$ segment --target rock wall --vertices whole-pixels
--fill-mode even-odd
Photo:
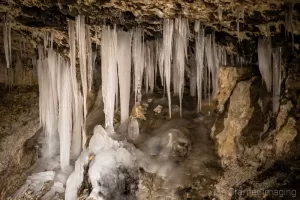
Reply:
[[[37,143],[34,136],[37,132],[39,128],[38,93],[36,87],[24,87],[20,88],[15,88],[9,91],[7,90],[0,89],[0,131],[0,199],[7,199],[13,193],[23,184],[27,177],[26,170],[30,168],[35,163],[38,153],[35,146]]]
[[[220,73],[221,81],[221,89],[220,94],[217,99],[219,103],[219,115],[212,130],[212,137],[216,140],[217,151],[221,159],[222,165],[225,170],[224,174],[220,181],[216,185],[216,194],[223,199],[231,199],[235,189],[244,183],[253,179],[272,167],[274,163],[298,155],[296,148],[299,147],[299,127],[297,127],[296,104],[290,99],[288,99],[286,93],[282,94],[280,108],[278,113],[273,114],[271,110],[271,105],[272,101],[271,96],[266,90],[260,77],[255,76],[242,81],[243,73],[236,74],[237,69],[233,68],[227,68],[226,70],[221,69]],[[274,185],[270,184],[266,188],[274,187]],[[282,86],[285,87],[285,81]],[[228,101],[224,100],[228,97]],[[226,80],[231,83],[226,83]]]

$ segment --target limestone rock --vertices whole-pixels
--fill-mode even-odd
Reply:
[[[255,71],[255,69],[250,67],[244,67],[240,68],[236,67],[231,67],[225,66],[227,67],[222,66],[224,67],[220,67],[219,79],[220,81],[220,89],[219,93],[216,98],[218,102],[218,106],[217,107],[220,112],[223,112],[224,108],[224,105],[229,98],[234,88],[239,81],[244,80],[250,79]]]
[[[224,128],[222,132],[216,136],[217,141],[218,145],[218,152],[220,157],[228,158],[229,160],[236,159],[237,153],[237,147],[236,143],[237,143],[242,134],[243,129],[245,129],[248,124],[253,116],[253,114],[257,112],[257,108],[254,107],[254,103],[258,103],[258,98],[254,99],[255,100],[251,99],[251,89],[250,89],[253,83],[258,80],[254,78],[248,81],[243,81],[238,83],[235,88],[230,98],[227,117],[224,120]]]
[[[291,144],[297,135],[296,125],[296,121],[294,118],[290,117],[285,125],[281,130],[275,137],[276,153],[279,155],[283,153],[287,153],[289,149]]]

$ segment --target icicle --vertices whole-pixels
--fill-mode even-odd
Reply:
[[[87,79],[88,91],[90,92],[92,88],[93,82],[93,68],[92,51],[92,42],[90,34],[90,28],[87,24],[86,26],[86,36],[87,52]]]
[[[197,108],[197,112],[199,112],[201,111],[202,101],[202,82],[203,78],[204,62],[204,48],[205,44],[204,37],[204,29],[201,27],[200,29],[200,22],[198,21],[196,21],[195,26],[195,33],[196,31],[195,40],[195,54],[196,64],[197,90],[198,99]]]
[[[4,17],[3,31],[3,35],[5,55],[6,62],[7,68],[10,68],[11,66],[12,61],[11,48],[11,27],[9,17],[10,16],[6,13]]]
[[[169,115],[170,119],[171,117],[171,95],[170,91],[171,71],[171,67],[172,53],[173,37],[174,21],[171,19],[166,19],[164,20],[163,31],[163,41],[164,61],[164,73],[166,84],[167,93],[168,97]]]
[[[265,81],[267,90],[270,92],[272,87],[272,78],[271,61],[272,57],[271,52],[271,46],[269,42],[267,40],[263,39],[259,39],[258,44],[258,55],[259,69],[263,79]]]
[[[157,53],[158,61],[158,65],[160,77],[161,83],[162,86],[165,87],[164,74],[164,61],[163,46],[163,42],[164,41],[160,40],[158,42],[158,49]]]
[[[79,92],[79,88],[76,76],[76,51],[75,30],[75,22],[70,20],[69,19],[68,26],[69,35],[70,57],[70,72],[72,88],[73,98],[72,105],[73,103],[73,133],[72,138],[71,153],[71,157],[75,159],[80,155],[82,146],[85,146],[85,140],[82,145],[82,141],[81,130],[83,127],[83,98],[80,91]]]
[[[277,113],[280,104],[280,100],[281,82],[281,48],[276,48],[273,53],[272,55],[273,59],[273,113]]]
[[[142,77],[143,75],[145,62],[144,61],[144,54],[143,35],[143,31],[141,28],[137,28],[134,30],[133,37],[132,52],[134,68],[134,78],[135,84],[134,82],[135,94],[135,102],[140,102],[141,100]]]
[[[177,83],[177,87],[179,96],[180,106],[180,116],[182,116],[182,102],[184,90],[184,79],[185,65],[185,61],[187,58],[187,51],[189,39],[189,27],[188,20],[180,17],[175,19],[175,32],[174,36],[175,46],[175,68],[173,69],[175,72],[175,76],[174,78],[178,81]]]
[[[109,27],[103,26],[102,33],[101,57],[102,89],[103,100],[104,104],[105,122],[105,128],[113,128],[114,110],[115,99],[117,79],[117,60],[116,56],[117,48],[117,36],[116,29],[110,29]]]
[[[145,81],[146,79],[145,84],[146,92],[148,93],[150,87],[150,92],[152,93],[154,89],[154,76],[155,72],[154,59],[155,59],[154,54],[154,43],[152,42],[148,42],[146,43],[145,54]]]
[[[121,123],[123,123],[127,121],[129,117],[129,105],[130,95],[131,73],[131,46],[132,34],[131,32],[127,32],[119,31],[118,34],[117,51],[118,73],[119,80],[120,94],[121,119]]]
[[[59,111],[59,126],[58,126],[60,141],[60,162],[61,168],[63,171],[67,171],[69,167],[70,161],[71,138],[72,126],[72,104],[71,98],[72,92],[70,74],[69,67],[68,63],[63,60],[61,60],[61,66],[60,64],[61,72],[61,86],[60,90]]]
[[[87,78],[87,55],[86,38],[85,19],[85,17],[81,15],[80,15],[76,17],[76,38],[78,46],[78,53],[80,66],[80,70],[82,86],[83,95],[84,109],[84,121],[85,121],[87,113],[87,104],[86,106],[87,94],[88,87]]]

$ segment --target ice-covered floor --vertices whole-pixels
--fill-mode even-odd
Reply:
[[[167,98],[162,98],[161,94],[144,95],[141,103],[142,107],[139,111],[140,115],[144,115],[145,119],[138,119],[140,129],[138,137],[128,137],[127,129],[120,127],[115,130],[122,130],[111,137],[120,140],[111,146],[113,151],[109,150],[110,146],[95,153],[95,150],[87,149],[88,153],[81,159],[82,163],[77,160],[75,168],[81,167],[81,178],[83,183],[79,182],[75,188],[78,192],[78,197],[85,200],[88,196],[101,199],[179,199],[208,197],[213,195],[213,185],[219,178],[222,172],[219,161],[214,149],[215,145],[210,138],[210,131],[215,118],[213,108],[208,102],[204,102],[202,111],[199,115],[195,111],[197,99],[192,97],[186,97],[183,101],[183,118],[180,117],[180,113],[178,97],[173,97],[172,102],[172,119],[169,119],[168,103]],[[60,165],[53,160],[45,166],[45,161],[40,161],[44,166],[39,165],[39,170],[34,170],[40,174],[34,174],[29,177],[25,185],[15,194],[14,199],[41,199],[45,200],[50,199],[65,199],[65,191],[66,177],[73,171],[63,173],[56,170]],[[108,170],[106,174],[111,174],[108,176],[104,175],[106,170],[102,170],[98,173],[96,165],[101,168],[100,164],[107,160],[103,160],[106,154],[116,159],[110,159],[106,166],[102,165],[103,169],[111,164],[118,166],[112,170]],[[88,123],[91,126],[101,119],[92,116],[100,116],[101,109],[97,108],[92,110],[92,114]],[[119,152],[125,153],[130,153],[130,165],[123,160],[119,160]],[[97,178],[89,173],[100,174],[98,182],[102,181],[102,187],[97,188]],[[114,178],[113,182],[123,182],[110,189],[110,178]],[[117,193],[113,192],[116,189],[125,190],[116,196]],[[35,176],[44,177],[35,183]],[[116,113],[116,128],[119,116]],[[96,171],[91,173],[93,166]],[[125,195],[119,196],[122,193],[128,193]],[[67,197],[68,200],[76,197]],[[117,176],[111,176],[112,172]],[[132,114],[137,116],[137,112]],[[103,194],[97,197],[99,193]],[[119,151],[120,148],[125,150]],[[107,177],[103,179],[100,177]]]

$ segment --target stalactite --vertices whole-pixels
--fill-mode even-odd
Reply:
[[[196,64],[197,90],[198,101],[197,106],[197,112],[199,112],[201,111],[202,103],[202,90],[203,90],[202,86],[204,69],[204,48],[205,44],[204,35],[204,29],[200,26],[200,22],[198,21],[196,21],[195,26],[195,54]],[[205,90],[204,93],[205,94],[206,94]],[[205,80],[204,83],[206,83]]]
[[[266,86],[267,89],[270,93],[272,89],[272,75],[271,62],[272,58],[271,51],[271,46],[269,42],[265,39],[259,39],[258,44],[258,55],[259,69]]]
[[[139,102],[142,100],[141,99],[142,77],[144,72],[144,64],[145,66],[144,57],[144,43],[143,45],[144,36],[143,29],[139,28],[137,28],[134,30],[133,37],[132,51],[134,70],[134,84],[135,98],[135,102]]]
[[[169,112],[169,116],[171,119],[171,94],[170,90],[171,72],[171,67],[172,55],[173,37],[174,21],[171,19],[166,19],[164,20],[163,31],[163,44],[164,64],[164,75],[166,83],[166,87],[168,99]]]
[[[9,15],[6,13],[4,17],[3,30],[3,40],[4,44],[5,56],[7,68],[10,68],[11,66],[12,61],[11,48],[11,27],[10,22]]]
[[[120,94],[120,98],[121,118],[121,123],[128,121],[129,117],[129,105],[130,95],[131,73],[131,47],[132,33],[130,32],[119,31],[117,36],[118,38],[117,47],[117,51],[118,73],[119,80]]]
[[[59,88],[60,92],[59,107],[59,119],[58,126],[60,146],[60,162],[61,168],[63,171],[67,171],[69,167],[70,163],[71,138],[72,126],[72,94],[71,79],[69,65],[64,59],[60,59],[59,66],[61,75],[60,77],[61,79],[60,84],[61,82],[61,87]]]
[[[154,42],[146,42],[145,51],[145,81],[146,79],[145,84],[146,92],[148,93],[150,88],[150,93],[152,93],[154,89],[154,82],[155,66],[154,62],[155,57],[154,52],[155,54],[154,47]]]
[[[78,83],[76,75],[76,42],[75,37],[76,39],[75,30],[75,22],[70,20],[69,19],[68,26],[69,39],[70,53],[69,55],[70,59],[70,72],[72,88],[73,100],[72,99],[73,115],[73,133],[72,138],[71,153],[71,157],[76,159],[80,154],[82,149],[83,148],[80,148],[85,146],[85,141],[82,140],[82,136],[83,122],[83,98],[81,93],[79,89]]]
[[[81,79],[83,96],[84,108],[84,123],[86,118],[87,112],[87,94],[88,90],[87,75],[87,52],[86,37],[85,18],[84,16],[80,15],[76,17],[76,39],[78,47],[78,53],[80,68]]]
[[[163,88],[165,88],[164,73],[164,61],[163,46],[163,42],[162,40],[158,40],[157,42],[158,48],[157,53],[158,61],[159,75],[160,73],[161,86],[162,84]]]
[[[92,88],[93,82],[93,68],[92,51],[92,43],[90,30],[90,26],[86,25],[86,36],[87,52],[87,78],[88,92],[90,92]]]
[[[116,56],[117,48],[117,37],[116,28],[110,29],[109,27],[103,26],[102,33],[101,57],[102,89],[103,100],[104,104],[105,122],[105,128],[109,128],[112,132],[113,130],[114,108],[115,104],[115,100],[117,79],[117,60]]]
[[[175,77],[173,77],[175,80],[177,84],[177,88],[179,97],[180,105],[180,116],[182,116],[182,102],[184,90],[184,76],[185,68],[187,57],[187,51],[189,39],[189,27],[188,20],[180,17],[175,19],[175,30],[174,37],[175,53],[174,62],[175,68],[172,69],[175,71]]]

